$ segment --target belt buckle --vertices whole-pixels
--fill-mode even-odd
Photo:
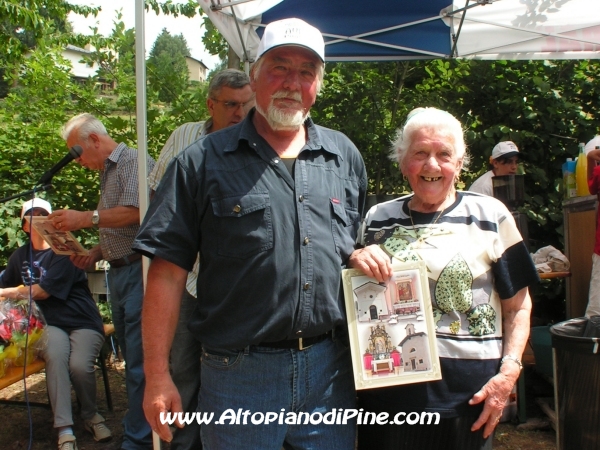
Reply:
[[[311,347],[311,345],[305,346],[303,344],[303,339],[302,337],[298,339],[298,347],[299,351],[302,351],[310,347]]]

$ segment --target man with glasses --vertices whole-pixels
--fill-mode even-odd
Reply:
[[[247,112],[253,105],[253,95],[248,75],[237,69],[226,69],[213,76],[208,89],[207,105],[211,118],[204,122],[187,123],[174,130],[164,146],[154,169],[148,177],[148,183],[152,191],[156,190],[168,164],[175,157],[195,141],[211,133],[235,124],[243,120]],[[200,380],[200,361],[201,345],[186,327],[196,307],[196,286],[199,263],[197,259],[193,269],[188,273],[186,287],[181,298],[181,307],[177,327],[170,354],[170,362],[172,378],[180,394],[183,410],[191,412],[196,410]],[[171,446],[171,450],[196,450],[201,448],[199,426],[198,422],[192,422],[184,427],[176,429]]]
[[[493,196],[493,188],[492,177],[505,175],[516,174],[518,169],[519,159],[519,150],[513,142],[509,141],[504,141],[497,144],[493,149],[490,159],[490,170],[476,180],[469,189],[469,191],[476,192],[490,196]]]

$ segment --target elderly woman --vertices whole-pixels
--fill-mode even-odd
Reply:
[[[363,246],[351,255],[349,265],[382,282],[391,277],[391,262],[420,259],[426,261],[443,380],[359,392],[360,406],[370,412],[388,412],[392,418],[398,412],[438,412],[441,418],[439,425],[359,426],[359,448],[396,449],[400,448],[445,449],[491,449],[493,431],[499,420],[507,398],[519,376],[522,367],[520,359],[528,338],[531,303],[527,287],[540,280],[511,214],[502,203],[493,198],[474,193],[456,191],[455,184],[467,157],[461,124],[449,113],[433,108],[418,108],[410,113],[394,144],[395,157],[403,174],[409,181],[413,194],[375,206],[367,214],[360,234]]]

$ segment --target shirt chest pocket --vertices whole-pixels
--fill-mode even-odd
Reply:
[[[269,193],[255,193],[249,194],[245,193],[220,198],[212,201],[212,206],[215,217],[215,229],[217,241],[218,255],[242,259],[273,248],[273,229]]]
[[[360,214],[356,211],[347,209],[337,201],[331,200],[330,202],[332,209],[332,232],[337,252],[341,257],[344,263],[354,250],[358,230],[360,223]]]

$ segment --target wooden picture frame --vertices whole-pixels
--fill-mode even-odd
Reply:
[[[373,278],[368,277],[361,271],[354,269],[343,270],[342,274],[355,384],[357,390],[437,380],[441,379],[441,371],[437,348],[435,329],[425,262],[420,261],[393,265],[393,275],[387,283],[379,283]]]

